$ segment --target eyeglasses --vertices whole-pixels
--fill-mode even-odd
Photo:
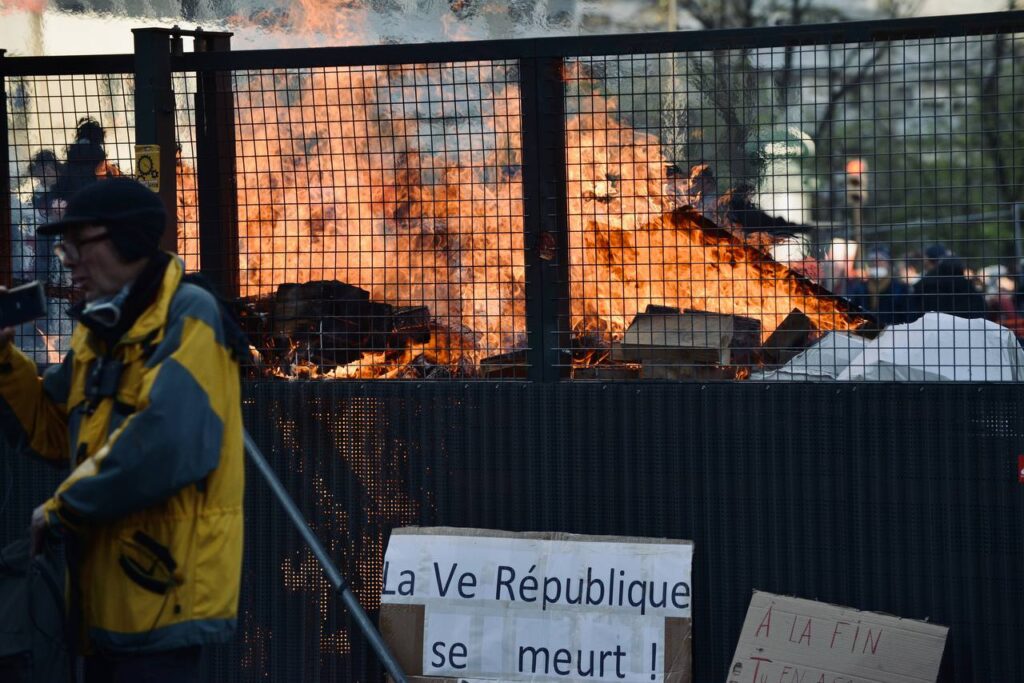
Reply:
[[[53,250],[62,265],[66,266],[70,262],[76,262],[81,258],[80,248],[85,245],[109,239],[110,234],[105,232],[95,236],[75,241],[63,241],[59,242],[54,246]]]

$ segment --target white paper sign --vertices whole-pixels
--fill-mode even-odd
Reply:
[[[423,605],[422,674],[470,679],[616,681],[651,683],[664,680],[666,665],[665,619],[690,619],[692,598],[691,583],[692,543],[561,535],[556,539],[533,538],[495,532],[501,535],[463,535],[457,530],[426,534],[414,529],[393,532],[385,557],[382,605]]]

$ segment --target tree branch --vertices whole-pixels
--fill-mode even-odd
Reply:
[[[866,80],[873,67],[890,49],[890,43],[886,43],[876,48],[872,58],[860,68],[853,78],[840,84],[838,88],[830,92],[829,100],[824,113],[815,130],[813,138],[816,143],[820,143],[830,128],[838,105],[846,95],[853,90],[860,87]],[[849,65],[846,63],[843,68],[844,73]]]
[[[995,167],[999,194],[1007,203],[1018,202],[1019,194],[1018,188],[1014,187],[1008,173],[1010,162],[1006,157],[1006,151],[999,138],[1000,123],[1002,116],[999,105],[999,77],[1006,52],[1007,44],[1006,34],[999,34],[996,39],[992,68],[985,77],[982,86],[980,100],[982,115],[982,138],[996,162]]]

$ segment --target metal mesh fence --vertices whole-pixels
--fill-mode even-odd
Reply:
[[[99,178],[133,174],[135,129],[134,78],[130,73],[15,76],[6,80],[8,112],[8,147],[10,162],[11,234],[11,278],[13,286],[40,279],[46,287],[48,306],[46,317],[18,328],[15,342],[41,366],[59,362],[68,349],[73,324],[66,311],[78,299],[67,270],[61,266],[53,251],[58,238],[38,236],[35,230],[45,222],[59,219],[70,196],[87,182]],[[199,269],[198,212],[196,197],[194,96],[196,76],[182,73],[175,78],[178,175],[178,251],[189,271]]]
[[[1022,354],[1015,336],[1024,334],[1018,290],[1022,245],[1016,211],[1020,200],[1021,65],[1014,57],[1024,46],[1018,34],[877,40],[866,43],[828,42],[657,54],[567,59],[566,95],[572,351],[575,377],[804,380],[859,379],[949,379],[1020,380]]]
[[[175,136],[177,141],[176,162],[177,234],[177,250],[185,265],[186,271],[193,272],[200,270],[199,218],[196,137],[196,107],[197,79],[195,74],[177,73],[173,75],[172,85],[175,97]]]
[[[327,52],[301,56],[311,67],[271,68],[244,55],[214,73],[199,54],[172,78],[176,106],[178,247],[188,269],[222,273],[267,374],[295,377],[436,379],[569,377],[577,379],[1018,381],[1024,368],[1019,280],[1024,247],[1019,137],[1021,120],[1020,37],[992,26],[949,37],[903,38],[896,23],[862,41],[781,29],[777,39],[709,38],[691,50],[671,52],[622,37],[609,42],[613,55],[593,55],[593,42],[546,52],[526,43],[492,51],[485,60],[448,61],[442,48],[420,62],[402,61],[383,47],[338,66]],[[15,279],[45,265],[33,233],[27,161],[61,130],[91,111],[114,133],[118,168],[130,164],[131,84],[127,76],[36,76],[9,79]],[[67,326],[41,335],[31,329],[21,339],[43,359],[49,338],[61,350]],[[68,84],[36,97],[30,91],[47,82]],[[211,122],[231,129],[210,142]]]
[[[634,383],[477,383],[379,382],[290,383],[269,381],[246,384],[245,416],[254,437],[367,609],[375,610],[381,590],[382,553],[391,529],[412,524],[673,538],[694,540],[693,681],[725,681],[753,589],[795,595],[947,625],[950,629],[939,681],[1018,681],[1024,677],[1024,653],[1019,646],[1024,610],[1016,596],[1024,563],[1024,502],[1015,472],[1024,421],[1017,387],[1010,385],[919,386],[875,383],[871,385]],[[238,633],[230,645],[210,648],[206,681],[381,681],[383,676],[367,644],[345,618],[315,563],[255,470],[247,476],[245,556]],[[53,492],[62,474],[39,461],[0,449],[0,472],[15,486],[0,486],[0,546],[24,535],[32,509]]]
[[[523,347],[525,336],[523,236],[518,82],[514,62],[487,62],[247,71],[234,73],[241,292],[251,321],[262,321],[252,331],[271,371],[285,375],[347,377],[449,378],[488,375],[487,366],[515,364],[512,352]]]
[[[48,306],[47,317],[18,328],[16,343],[41,365],[58,362],[69,348],[71,322],[65,313],[73,297],[69,273],[59,265],[53,250],[56,239],[36,235],[36,228],[47,221],[59,219],[68,198],[79,187],[94,178],[130,172],[133,158],[133,80],[125,74],[30,76],[7,78],[8,136],[11,176],[10,185],[12,213],[11,277],[14,285],[39,279],[46,285]]]
[[[920,275],[928,252],[964,270],[940,282],[997,279],[992,321],[1017,330],[1003,302],[1020,264],[1015,231],[1019,187],[1017,35],[848,42],[824,36],[788,47],[772,47],[661,53],[645,41],[627,56],[569,57],[552,82],[566,115],[548,121],[526,105],[532,45],[517,59],[451,63],[435,53],[403,65],[231,68],[237,210],[241,311],[270,372],[282,375],[420,379],[522,376],[528,342],[526,285],[550,274],[530,264],[557,262],[562,239],[569,257],[564,280],[550,279],[540,310],[558,328],[529,340],[565,339],[562,368],[575,379],[836,379],[874,342],[880,368],[899,350],[926,354],[922,373],[891,379],[933,379],[930,368],[978,367],[966,379],[1015,379],[1017,344],[958,337],[941,347],[937,325],[904,342],[877,329],[898,296],[877,290],[882,258],[863,258],[874,245],[888,248],[889,284]],[[950,624],[945,680],[1018,680],[1024,667],[1015,640],[1024,618],[1012,595],[1023,562],[1015,464],[1021,430],[1016,387],[613,384],[563,383],[259,383],[248,387],[245,419],[367,605],[378,599],[383,544],[391,527],[413,523],[690,538],[701,548],[695,564],[695,680],[722,680],[752,587]],[[255,479],[247,491],[246,567],[238,640],[209,661],[210,680],[377,680],[380,673],[337,609],[320,574]],[[39,148],[62,152],[79,117],[91,113],[107,130],[107,154],[122,171],[131,165],[130,77],[120,75],[121,98],[71,94],[114,77],[6,77],[12,168],[23,166]],[[192,269],[199,266],[201,153],[200,78],[180,72],[174,80],[178,118],[180,250]],[[6,456],[0,514],[8,538],[23,533],[29,512],[59,481]],[[35,270],[30,185],[26,170],[14,174],[16,264]],[[524,158],[547,140],[563,148],[565,167],[537,166],[542,183],[564,171],[565,185],[531,206]],[[976,315],[977,287],[962,291],[933,290],[932,300],[955,294],[949,312]],[[532,224],[561,199],[567,232],[543,233]],[[35,97],[37,83],[51,83],[55,84],[49,99]],[[67,348],[63,336],[54,350],[36,353],[44,362]],[[565,302],[564,316],[545,307]]]

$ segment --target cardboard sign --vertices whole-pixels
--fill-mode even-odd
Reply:
[[[154,192],[159,192],[160,186],[160,145],[135,145],[135,175],[137,180]]]
[[[690,643],[692,542],[545,533],[517,534],[497,531],[443,528],[428,529],[408,528],[393,531],[385,556],[380,623],[383,635],[407,675],[434,677],[439,680],[529,680],[655,682],[690,682]]]
[[[936,681],[948,629],[942,626],[802,599],[754,592],[727,679],[728,683],[894,683]]]

